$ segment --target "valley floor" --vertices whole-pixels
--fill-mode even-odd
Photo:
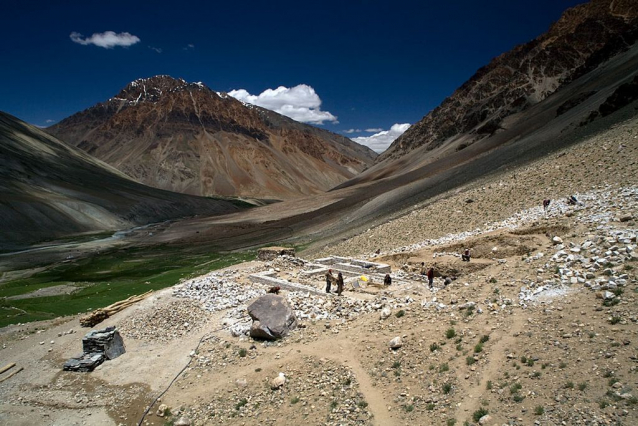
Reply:
[[[63,361],[80,352],[82,330],[76,318],[8,327],[0,336],[2,365],[13,361],[25,369],[0,384],[0,422],[17,425],[46,424],[137,425],[149,404],[162,394],[142,424],[270,424],[351,425],[458,424],[517,425],[540,424],[638,424],[638,283],[636,279],[638,219],[638,121],[631,120],[587,141],[518,170],[506,170],[418,207],[411,213],[316,253],[312,256],[341,255],[377,260],[392,265],[394,283],[389,288],[346,291],[342,297],[284,291],[303,325],[278,343],[257,342],[243,335],[250,323],[245,307],[252,297],[265,293],[267,286],[251,283],[249,274],[272,269],[281,277],[322,291],[322,277],[304,278],[302,261],[282,257],[271,262],[249,262],[199,277],[160,291],[100,324],[119,327],[128,352],[91,373],[61,372]],[[443,277],[435,277],[435,288],[430,291],[417,272],[422,262],[454,280],[445,287]],[[271,390],[269,383],[281,371],[287,380],[279,390]],[[464,247],[472,248],[472,262],[462,262],[459,255]],[[574,194],[582,202],[575,206],[567,205],[564,197]],[[554,199],[547,214],[539,206],[543,198]],[[391,351],[389,341],[401,336],[403,346]],[[157,415],[161,403],[169,409]]]

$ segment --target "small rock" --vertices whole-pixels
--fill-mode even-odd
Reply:
[[[398,336],[394,338],[389,342],[389,347],[392,349],[398,349],[402,347],[403,345],[401,337]]]
[[[158,408],[156,415],[160,417],[164,417],[167,410],[168,410],[168,406],[165,404],[161,404]]]
[[[492,417],[488,414],[483,416],[479,419],[479,424],[482,425],[488,424],[492,419]]]
[[[278,376],[278,377],[275,378],[271,380],[271,389],[274,390],[281,388],[285,383],[286,380],[283,372],[280,372]]]
[[[187,417],[183,416],[179,418],[172,424],[175,426],[190,426],[191,424],[190,420]]]

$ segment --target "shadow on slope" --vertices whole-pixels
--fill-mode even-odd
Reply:
[[[42,240],[83,233],[127,228],[164,220],[203,214],[212,215],[234,212],[240,209],[234,202],[178,194],[147,187],[134,181],[115,169],[56,139],[42,131],[0,111],[0,216],[2,220],[0,227],[0,249],[12,249],[29,245]]]

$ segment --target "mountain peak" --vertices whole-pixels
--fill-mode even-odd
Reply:
[[[165,75],[134,80],[112,98],[65,119],[47,130],[51,133],[112,165],[127,175],[154,187],[196,195],[225,195],[280,199],[319,193],[342,183],[370,165],[376,156],[372,151],[342,136],[301,123],[253,105],[246,105],[227,94],[214,92],[201,82],[192,83]]]
[[[168,75],[157,75],[149,78],[140,78],[133,81],[125,87],[114,97],[109,100],[118,101],[125,101],[130,104],[136,104],[140,102],[157,102],[162,95],[172,92],[187,90],[204,90],[215,93],[201,82],[189,83],[185,80],[181,78],[175,78]]]

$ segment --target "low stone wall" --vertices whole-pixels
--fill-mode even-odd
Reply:
[[[258,283],[270,286],[278,286],[283,289],[291,291],[295,291],[308,292],[318,294],[325,294],[325,293],[313,287],[308,286],[297,283],[292,283],[288,281],[280,279],[274,277],[275,272],[263,272],[265,273],[260,273],[249,275],[249,279],[254,283]]]
[[[391,268],[389,265],[385,264],[367,261],[356,259],[333,256],[325,258],[317,259],[314,263],[321,265],[332,266],[336,269],[339,269],[351,272],[364,274],[381,273],[391,273]]]

